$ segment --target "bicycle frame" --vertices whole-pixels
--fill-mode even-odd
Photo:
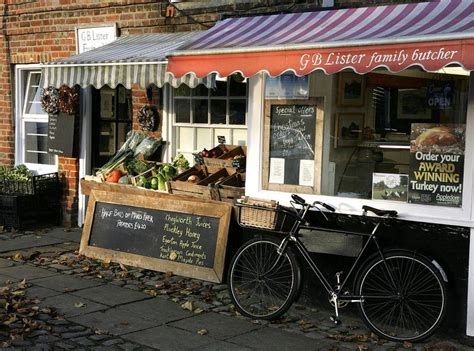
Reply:
[[[283,239],[277,252],[280,256],[284,254],[290,242],[299,252],[328,293],[337,305],[337,300],[349,302],[362,302],[363,296],[357,295],[344,295],[344,288],[352,275],[355,269],[359,264],[370,243],[374,242],[378,253],[386,265],[383,253],[378,243],[375,235],[382,222],[382,218],[373,228],[372,233],[354,232],[310,226],[303,226],[300,221],[296,220],[287,236]],[[327,278],[311,257],[308,250],[297,236],[301,228],[308,229],[323,229],[328,232],[340,233],[365,237],[368,238],[358,255],[356,259],[342,283],[334,287],[329,282]],[[309,207],[301,209],[297,214],[300,219],[304,219]],[[264,275],[271,271],[279,263],[278,258],[266,273],[262,274]],[[393,284],[395,285],[393,278],[387,266],[386,266],[389,277]],[[336,314],[338,313],[336,306]]]

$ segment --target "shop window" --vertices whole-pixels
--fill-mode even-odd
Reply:
[[[183,85],[174,90],[173,106],[174,110],[174,120],[173,125],[176,138],[176,153],[182,153],[192,162],[192,153],[199,152],[205,148],[209,149],[217,145],[217,136],[224,136],[227,143],[232,144],[245,145],[247,141],[247,84],[246,79],[239,75],[234,75],[225,79],[217,80],[215,89],[208,89],[202,84],[193,89]]]
[[[311,98],[304,100],[265,100],[265,118],[263,164],[263,189],[330,195],[355,198],[457,207],[462,207],[462,185],[464,162],[466,120],[469,82],[467,73],[460,69],[449,73],[429,73],[416,70],[406,70],[402,74],[374,73],[359,75],[352,73],[341,73],[337,76],[336,93],[332,101],[323,102],[321,98]],[[322,108],[329,105],[333,113],[325,113]]]
[[[41,94],[40,82],[41,78],[41,71],[37,69],[33,69],[29,67],[17,67],[16,72],[17,97],[16,110],[17,129],[16,134],[16,147],[15,164],[26,164],[30,169],[39,173],[45,173],[57,170],[57,158],[53,155],[48,153],[47,149],[48,143],[48,115],[41,108],[40,98]]]
[[[105,86],[100,89],[93,92],[93,116],[97,116],[93,120],[93,140],[92,144],[93,164],[93,168],[101,167],[104,164],[118,151],[125,141],[127,134],[132,128],[132,108],[131,91],[120,85],[113,89]]]

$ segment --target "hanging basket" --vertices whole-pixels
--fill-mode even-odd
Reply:
[[[59,111],[68,114],[72,115],[76,113],[79,101],[79,90],[75,87],[71,88],[64,85],[59,88]]]
[[[51,86],[45,89],[42,89],[41,96],[41,104],[42,110],[48,113],[49,114],[58,114],[59,110],[59,90]]]
[[[155,107],[148,105],[144,105],[138,112],[137,116],[138,118],[138,123],[141,130],[146,131],[155,131],[157,128],[159,124],[159,118],[158,113]]]

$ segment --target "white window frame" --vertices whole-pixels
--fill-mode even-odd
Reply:
[[[16,127],[15,136],[15,165],[24,164],[32,171],[37,174],[44,174],[58,171],[58,160],[57,156],[54,156],[54,164],[49,165],[25,162],[25,138],[26,134],[25,125],[26,122],[33,122],[48,123],[48,114],[25,114],[26,105],[25,102],[27,90],[26,89],[29,85],[31,77],[31,73],[37,73],[41,74],[41,65],[17,65],[15,68],[15,123]]]
[[[227,83],[227,91],[225,96],[213,96],[209,94],[206,96],[175,96],[174,93],[175,89],[169,89],[170,93],[171,111],[171,132],[173,140],[172,146],[173,154],[175,155],[179,153],[195,153],[201,151],[197,145],[197,133],[198,129],[211,129],[211,144],[213,140],[215,144],[217,144],[217,138],[216,129],[229,129],[234,130],[238,129],[247,131],[247,144],[248,142],[248,117],[249,101],[248,96],[249,92],[248,81],[247,82],[246,96],[230,96],[230,87]],[[175,101],[179,99],[192,101],[197,100],[206,100],[208,103],[208,123],[192,123],[192,109],[191,107],[190,123],[176,123],[175,105]],[[245,100],[246,104],[245,119],[245,124],[229,124],[229,106],[231,101],[241,101]],[[210,123],[211,111],[211,100],[217,100],[226,101],[226,124],[214,124]],[[182,149],[178,147],[180,144],[178,128],[193,128],[192,143],[191,141],[192,149]],[[228,144],[234,144],[233,133],[231,133],[230,139],[225,141]],[[214,147],[215,145],[209,145],[209,147]]]

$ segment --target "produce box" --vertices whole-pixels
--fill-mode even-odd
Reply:
[[[27,226],[40,224],[58,225],[60,212],[59,207],[59,196],[57,195],[45,193],[47,194],[19,194],[15,195],[7,194],[0,194],[0,225],[11,228],[22,229]]]
[[[206,185],[198,185],[198,183],[203,182],[207,182],[211,181],[208,179],[204,181],[209,175],[207,168],[205,166],[197,165],[178,175],[168,182],[168,187],[169,191],[173,194],[184,195],[206,199],[210,199],[209,192]]]
[[[245,159],[246,153],[246,147],[244,146],[225,144],[220,144],[207,152],[216,155],[216,157],[203,157],[203,161],[205,166],[216,168],[239,168],[240,164],[236,164],[235,160]],[[245,166],[245,163],[242,164]]]
[[[55,173],[51,173],[40,175],[34,175],[25,180],[16,180],[0,177],[0,194],[43,194],[48,193],[55,194],[59,192],[59,177],[57,172],[53,172]]]

